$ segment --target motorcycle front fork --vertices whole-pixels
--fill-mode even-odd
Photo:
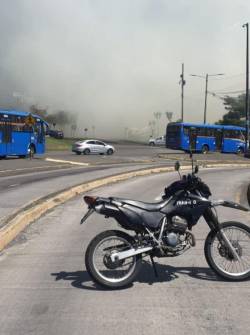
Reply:
[[[221,244],[227,247],[234,259],[240,261],[240,258],[238,254],[230,241],[226,235],[223,229],[224,228],[221,228],[217,217],[210,207],[205,212],[203,216],[211,230],[217,232],[218,232],[218,238]]]

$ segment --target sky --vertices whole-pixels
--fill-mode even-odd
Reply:
[[[241,26],[250,20],[250,2],[246,0],[174,0],[78,0],[0,0],[1,5],[0,20],[0,105],[11,103],[30,105],[34,103],[51,111],[64,110],[78,114],[78,132],[82,132],[85,127],[91,129],[94,125],[96,135],[100,137],[123,137],[126,128],[144,131],[154,118],[154,112],[162,112],[159,131],[163,133],[167,121],[165,111],[173,112],[173,121],[181,117],[181,89],[179,84],[182,62],[185,68],[184,121],[203,122],[205,78],[191,77],[190,73],[200,75],[223,73],[223,76],[209,77],[208,90],[214,93],[243,91],[245,87],[245,65],[246,31]],[[207,121],[213,123],[222,117],[225,111],[220,97],[208,94]]]

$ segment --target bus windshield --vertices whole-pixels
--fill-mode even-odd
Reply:
[[[180,125],[169,124],[167,128],[167,132],[168,136],[174,136],[179,134],[180,132]]]

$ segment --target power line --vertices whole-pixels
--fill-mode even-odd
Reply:
[[[241,74],[236,74],[228,76],[226,74],[225,77],[221,78],[212,78],[210,79],[214,81],[221,80],[226,80],[237,77],[245,76],[247,74],[243,73],[239,73]]]
[[[243,93],[246,91],[244,90],[238,90],[234,91],[220,91],[208,92],[210,93],[214,93],[219,95],[234,94]]]

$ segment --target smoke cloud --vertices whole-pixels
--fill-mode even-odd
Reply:
[[[1,7],[0,34],[1,45],[0,52],[0,105],[17,103],[47,107],[50,112],[54,110],[64,110],[77,114],[78,119],[77,126],[80,133],[85,129],[95,127],[95,134],[99,137],[124,137],[125,128],[134,128],[147,129],[149,122],[154,119],[153,112],[162,112],[160,123],[160,132],[164,131],[167,120],[164,112],[169,111],[173,112],[173,121],[180,117],[180,81],[181,64],[185,62],[185,88],[184,117],[185,121],[201,122],[203,117],[205,80],[188,76],[192,73],[200,75],[219,73],[225,73],[225,77],[209,79],[209,92],[244,90],[245,52],[245,33],[241,26],[250,19],[245,15],[250,12],[250,3],[243,0],[227,0],[203,2],[199,0],[177,0],[173,3],[165,0],[128,0],[124,1],[110,0],[44,0],[40,2],[32,0],[2,1]],[[208,99],[208,121],[213,122],[221,118],[224,112],[224,108],[220,99],[209,94]]]

